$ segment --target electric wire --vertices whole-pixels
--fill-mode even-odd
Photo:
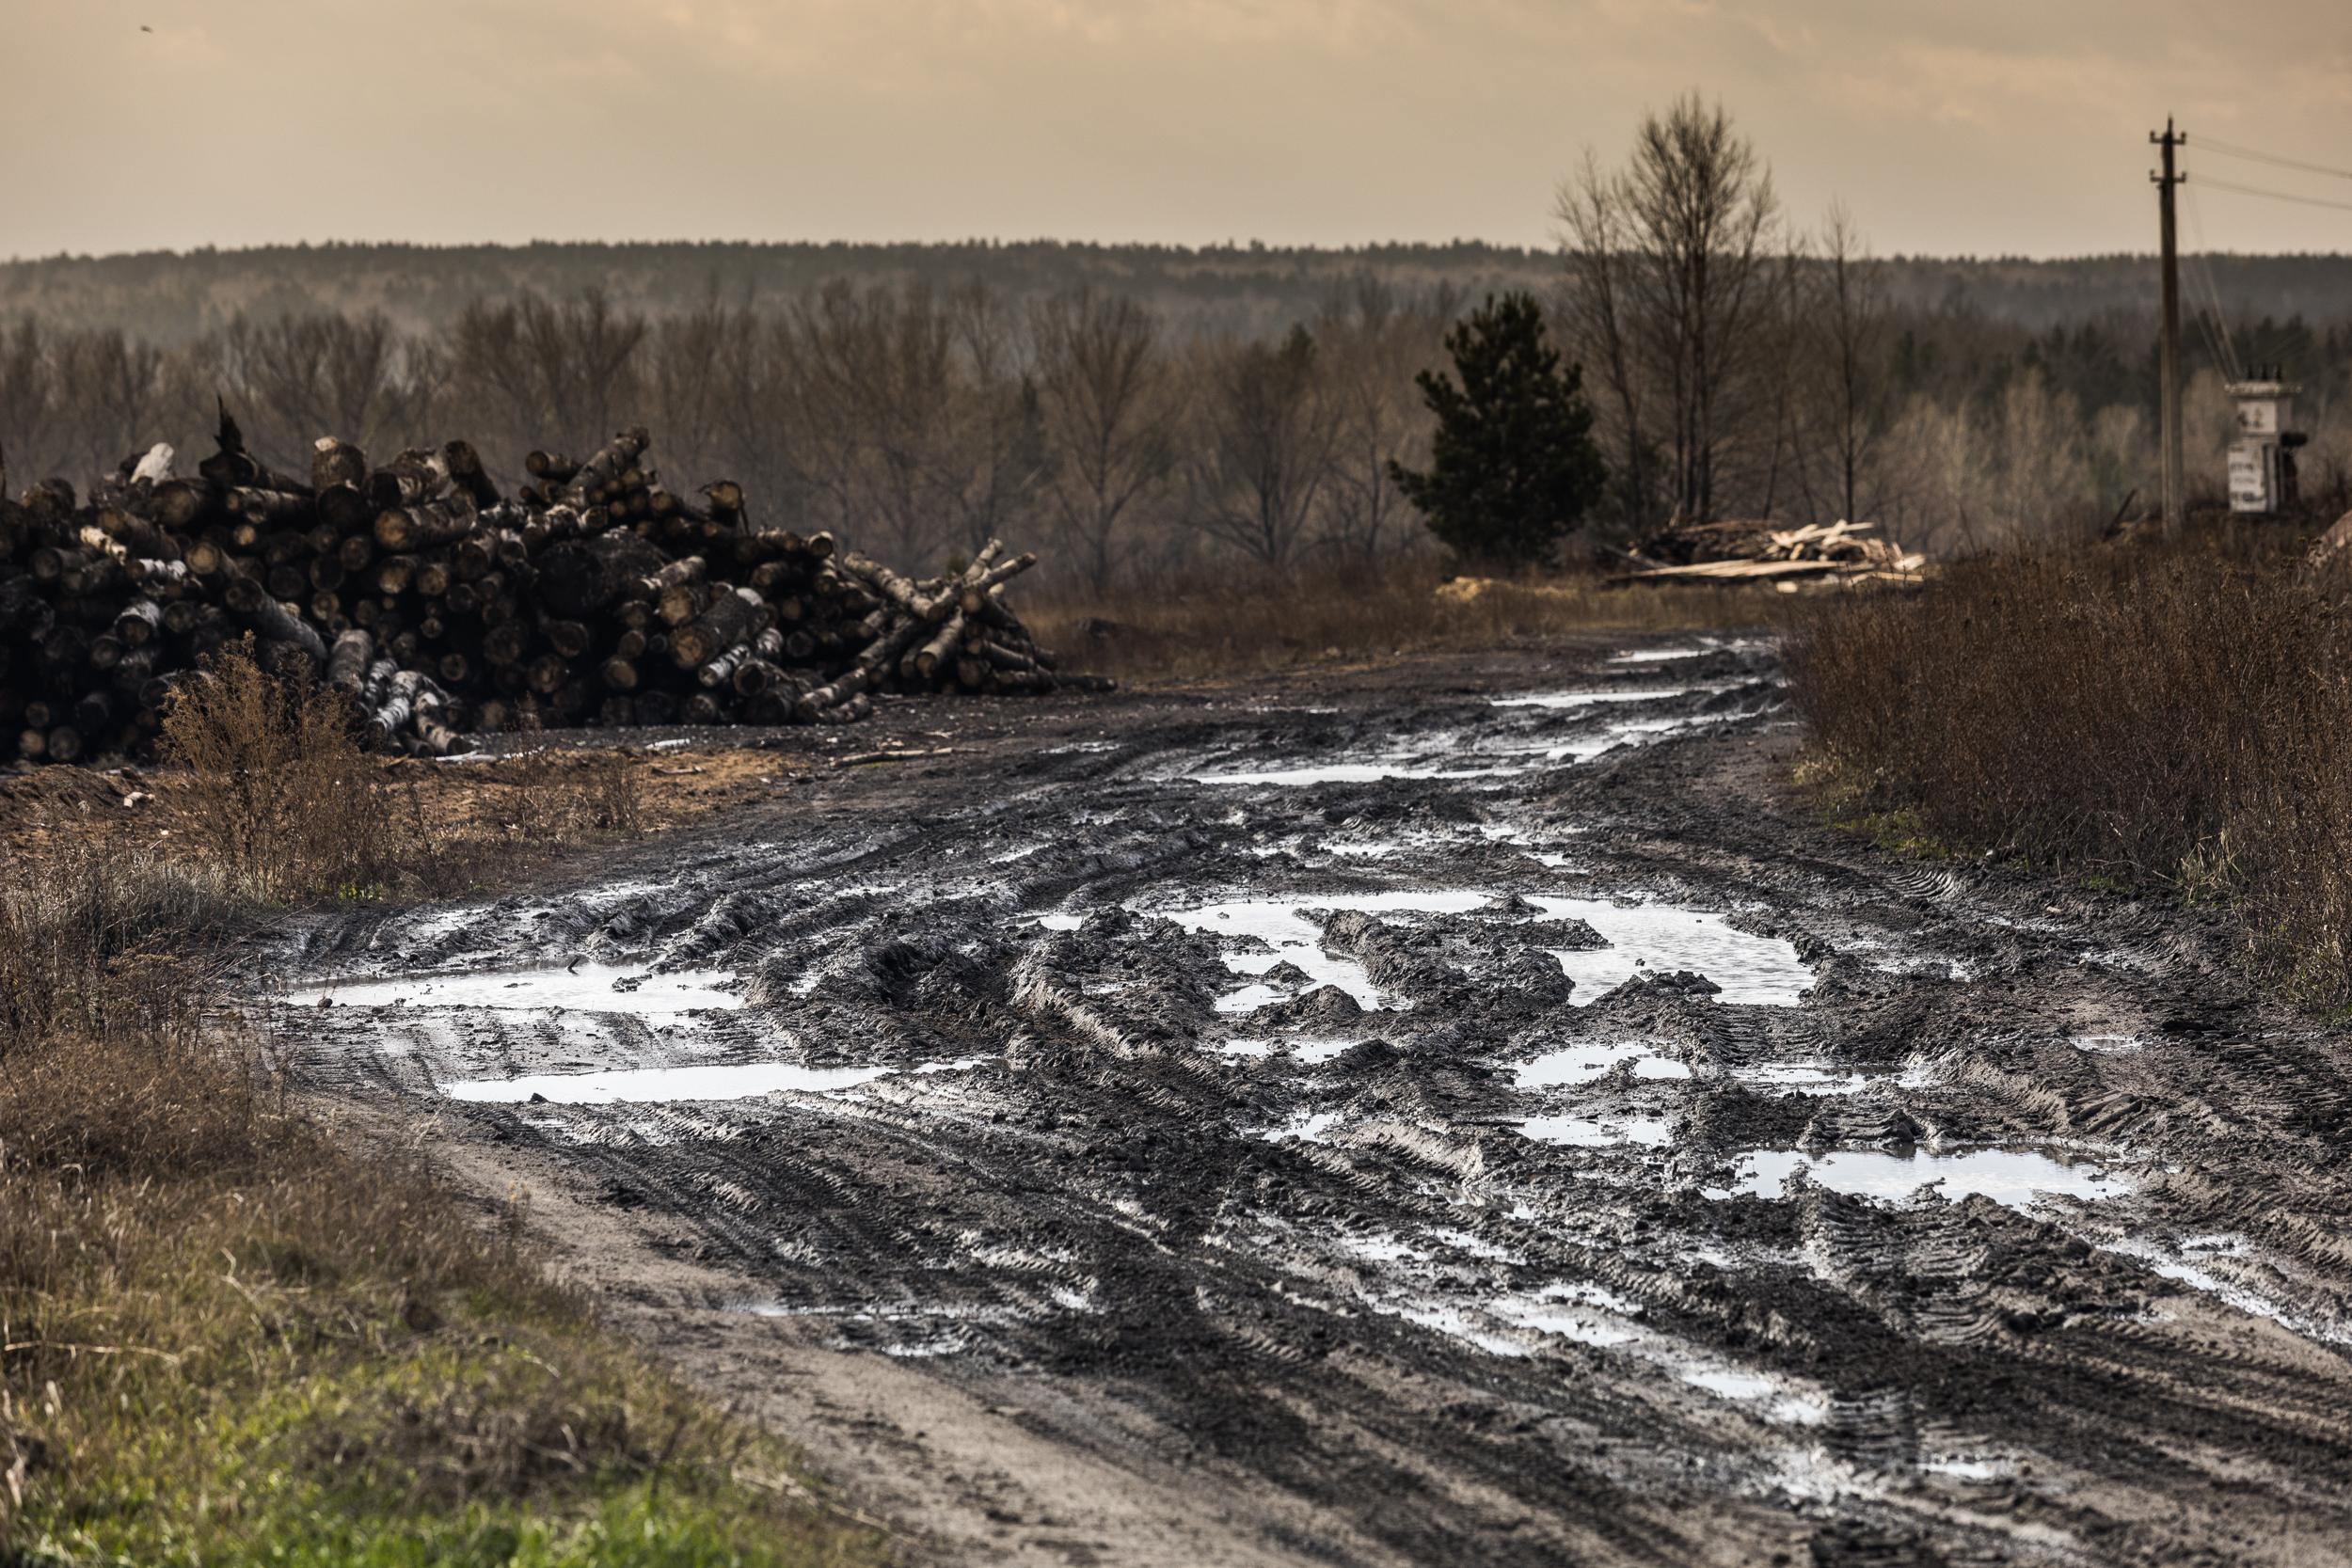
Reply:
[[[2231,382],[2244,381],[2213,270],[2193,185],[2184,184],[2190,197],[2186,204],[2195,248],[2190,257],[2193,277],[2201,284],[2204,296],[2197,313],[2210,351]]]
[[[2201,175],[2198,182],[2206,187],[2233,193],[2271,198],[2302,205],[2346,211],[2352,211],[2352,201],[2342,201],[2275,191],[2246,185]]]
[[[2217,152],[2223,155],[2340,179],[2352,180],[2352,169],[2345,169],[2251,149],[2201,135],[2194,144],[2195,150]]]

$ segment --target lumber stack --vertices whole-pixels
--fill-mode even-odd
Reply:
[[[472,732],[559,726],[852,722],[883,692],[1028,693],[1110,684],[1059,672],[1004,601],[1004,586],[1037,562],[992,542],[948,575],[914,580],[834,540],[751,525],[740,487],[723,480],[683,496],[661,483],[643,427],[625,430],[583,459],[534,451],[516,496],[503,495],[469,442],[400,452],[378,466],[347,441],[321,437],[303,474],[275,471],[251,454],[224,409],[215,453],[182,478],[167,446],[127,460],[82,499],[64,481],[41,481],[12,501],[0,467],[0,759],[68,762],[150,753],[174,685],[223,642],[250,637],[263,666],[347,692],[370,734],[384,747],[434,755],[465,749]]]
[[[1791,591],[1804,580],[1915,580],[1925,563],[1924,556],[1908,553],[1875,534],[1874,524],[1842,521],[1787,529],[1765,520],[1731,519],[1697,524],[1673,523],[1626,553],[1619,582],[1769,580]]]

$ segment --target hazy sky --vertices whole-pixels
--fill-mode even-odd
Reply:
[[[1070,238],[1337,244],[1386,239],[1548,242],[1553,186],[1588,148],[1618,157],[1641,111],[1693,86],[1723,99],[1770,158],[1792,211],[1809,216],[1842,196],[1882,252],[2066,254],[2153,246],[2147,131],[2173,111],[2189,131],[2352,171],[2352,3],[2341,0],[0,0],[8,85],[0,94],[0,256],[317,240]],[[2207,189],[2185,214],[2213,248],[2352,250],[2352,214]],[[2352,181],[2196,153],[2187,166],[2239,182],[2352,203]]]

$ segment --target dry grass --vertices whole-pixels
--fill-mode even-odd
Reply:
[[[1787,597],[1764,589],[1710,587],[1603,587],[1596,577],[1560,576],[1488,583],[1479,593],[1442,593],[1440,573],[1431,564],[1403,563],[1379,569],[1299,569],[1293,577],[1202,575],[1130,587],[1106,595],[1047,599],[1024,607],[1025,619],[1067,668],[1112,674],[1132,681],[1248,675],[1319,659],[1364,660],[1422,652],[1471,650],[1597,634],[1695,630],[1756,626],[1785,614]]]
[[[1792,685],[1826,767],[1870,805],[1906,809],[1934,836],[2231,903],[2244,917],[2250,958],[2300,994],[2333,1004],[2352,1000],[2352,653],[2342,597],[2297,576],[2292,539],[2240,531],[2182,544],[1992,558],[1960,564],[1917,596],[1826,603],[1802,621],[1789,651]]]
[[[149,815],[171,817],[157,851],[204,865],[226,879],[230,889],[259,903],[441,894],[466,886],[490,866],[510,869],[518,852],[562,853],[605,838],[641,833],[647,820],[643,757],[607,750],[540,753],[498,764],[481,790],[437,764],[404,766],[364,753],[348,701],[333,690],[282,679],[262,671],[241,646],[217,653],[175,696],[167,714],[160,750],[167,805]],[[480,809],[494,798],[501,810]]]
[[[593,1326],[582,1303],[548,1284],[516,1226],[468,1203],[404,1157],[354,1145],[294,1099],[210,979],[218,944],[288,899],[337,895],[352,879],[431,884],[451,837],[476,849],[461,875],[483,872],[519,821],[560,833],[626,833],[647,815],[633,775],[599,760],[547,761],[505,787],[467,778],[458,825],[434,834],[380,815],[405,794],[382,764],[347,753],[303,694],[249,686],[232,669],[208,700],[175,712],[177,824],[133,848],[68,810],[43,832],[20,834],[0,899],[0,1562],[216,1563],[861,1564],[881,1560],[881,1537],[819,1501],[791,1452],[715,1409]],[[294,806],[355,813],[360,855],[321,841]],[[253,814],[233,830],[212,815],[239,802]]]
[[[596,846],[663,831],[784,791],[809,767],[803,759],[723,746],[701,752],[612,748],[552,749],[488,759],[443,762],[364,754],[351,746],[341,698],[282,689],[233,656],[213,671],[221,687],[184,701],[170,713],[169,757],[162,768],[108,773],[54,767],[0,778],[0,876],[23,881],[89,848],[153,866],[203,891],[216,922],[284,903],[422,898],[471,893]],[[286,743],[305,736],[308,752]]]
[[[202,784],[188,818],[187,834],[197,850],[241,891],[262,901],[381,882],[397,850],[398,828],[372,796],[368,764],[358,741],[355,712],[340,693],[264,673],[243,644],[231,644],[213,656],[175,693],[167,710],[160,751],[166,766],[183,769]]]

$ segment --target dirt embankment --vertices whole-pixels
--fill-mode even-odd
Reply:
[[[1327,673],[1265,688],[975,707],[941,754],[836,768],[603,866],[576,885],[405,914],[323,918],[270,954],[305,1073],[381,1114],[413,1115],[485,1190],[521,1183],[569,1264],[622,1321],[793,1434],[938,1560],[1132,1563],[2334,1563],[2352,1554],[2351,1053],[2339,1035],[2265,1009],[2220,961],[2227,939],[2180,913],[1994,868],[1896,862],[1824,827],[1785,790],[1794,742],[1768,648],[1721,644]]]

